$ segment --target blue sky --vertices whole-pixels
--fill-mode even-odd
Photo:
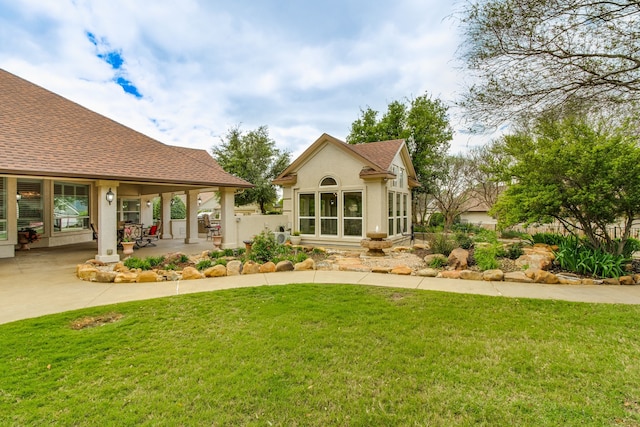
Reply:
[[[396,0],[392,1],[334,0],[319,2],[296,0],[229,1],[205,0],[157,0],[153,2],[80,0],[0,0],[0,67],[163,142],[187,147],[208,149],[218,144],[229,128],[239,124],[246,131],[266,124],[278,146],[297,155],[324,132],[344,140],[352,123],[366,106],[384,112],[389,102],[428,93],[452,105],[462,90],[464,77],[455,58],[460,36],[455,20],[451,18],[457,2],[437,0]],[[451,120],[456,133],[451,151],[461,151],[486,139],[465,135],[460,112],[451,107]]]

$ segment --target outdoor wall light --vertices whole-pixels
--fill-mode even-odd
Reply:
[[[172,207],[175,203],[175,198],[172,197],[171,201],[170,203]]]
[[[151,207],[151,201],[149,200],[146,201],[146,206],[149,207]]]
[[[106,199],[108,202],[110,206],[112,202],[113,202],[115,194],[113,193],[111,188],[110,187],[106,194]]]
[[[200,206],[202,204],[202,200],[200,196],[198,196],[197,201],[198,206]]]
[[[16,194],[16,200],[19,201],[21,200],[22,196],[19,192]]]

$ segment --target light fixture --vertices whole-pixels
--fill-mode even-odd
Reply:
[[[175,199],[174,197],[176,196],[173,196],[170,203],[172,207],[175,203]]]
[[[19,201],[21,200],[22,196],[18,191],[16,195],[16,200]]]
[[[202,204],[202,200],[200,196],[198,196],[197,201],[198,206],[200,206]]]
[[[108,202],[110,206],[112,202],[113,202],[115,194],[113,193],[111,188],[110,187],[106,194],[106,199]]]
[[[146,201],[146,206],[149,207],[151,207],[151,201],[149,200]]]

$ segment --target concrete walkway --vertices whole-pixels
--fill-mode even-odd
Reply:
[[[613,286],[551,285],[457,280],[358,272],[319,271],[274,273],[236,276],[188,281],[131,284],[97,283],[81,281],[75,277],[75,266],[94,257],[96,251],[94,242],[70,247],[38,249],[18,253],[13,259],[0,259],[0,323],[4,323],[54,313],[94,306],[175,295],[243,287],[300,283],[336,284],[340,283],[404,288],[496,296],[561,300],[581,302],[604,303],[640,304],[640,286]],[[135,256],[142,257],[180,251],[189,255],[212,249],[211,242],[204,241],[194,244],[184,245],[180,240],[161,241],[156,248],[143,248],[136,251]]]

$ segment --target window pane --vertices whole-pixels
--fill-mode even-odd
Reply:
[[[396,195],[396,216],[400,216],[401,212],[401,195],[402,194],[398,193]]]
[[[354,218],[358,218],[362,217],[362,192],[344,192],[344,217]]]
[[[315,218],[300,218],[299,222],[300,224],[300,233],[303,234],[315,234]]]
[[[68,183],[54,183],[54,231],[69,231],[89,229],[89,186],[87,185]]]
[[[323,179],[321,183],[321,186],[326,186],[337,185],[337,184],[336,180],[330,177]]]
[[[42,199],[42,181],[36,180],[17,180],[18,192],[21,196],[18,206],[18,230],[28,227],[35,229],[37,233],[42,234],[44,230]]]
[[[362,219],[344,219],[344,236],[362,236]]]
[[[321,234],[326,235],[337,235],[338,221],[337,219],[321,219]]]
[[[338,217],[337,195],[336,193],[321,193],[321,217]]]
[[[388,216],[391,217],[393,216],[393,210],[394,194],[393,192],[389,192],[388,197]]]
[[[299,216],[304,217],[311,216],[315,216],[315,194],[299,194]]]

